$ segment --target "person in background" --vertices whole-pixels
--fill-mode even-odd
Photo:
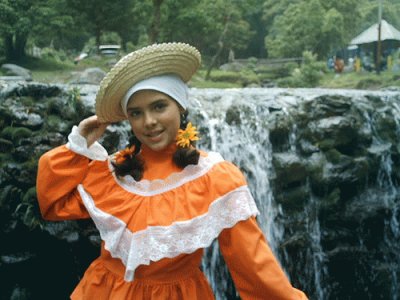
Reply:
[[[361,60],[358,55],[357,57],[356,55],[354,62],[354,68],[355,72],[359,73],[361,70]]]
[[[335,72],[338,74],[342,73],[344,69],[345,63],[344,65],[344,61],[340,56],[336,56],[334,66]]]
[[[96,99],[96,115],[86,118],[73,128],[67,143],[46,153],[40,158],[37,181],[38,198],[43,218],[54,221],[72,219],[92,218],[102,238],[101,254],[88,268],[72,294],[70,299],[116,299],[175,299],[200,300],[215,299],[210,286],[200,268],[203,249],[217,239],[220,247],[241,299],[307,299],[306,294],[292,286],[273,254],[256,221],[258,210],[243,175],[235,165],[223,159],[219,153],[201,151],[194,146],[199,137],[196,128],[188,119],[188,82],[199,67],[201,60],[200,53],[192,46],[181,43],[167,43],[152,45],[126,55],[110,71],[101,83]],[[97,142],[109,124],[128,119],[133,133],[129,147],[111,155]]]

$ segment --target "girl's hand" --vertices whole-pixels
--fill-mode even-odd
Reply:
[[[103,135],[107,127],[111,123],[100,123],[96,115],[87,118],[81,121],[78,126],[79,131],[82,136],[87,140],[87,144],[88,148]]]

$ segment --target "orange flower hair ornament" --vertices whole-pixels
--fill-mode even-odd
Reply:
[[[185,130],[179,129],[178,132],[176,140],[176,144],[180,147],[184,148],[189,147],[192,143],[193,142],[199,140],[198,133],[196,130],[196,127],[192,126],[192,124],[190,121],[187,125]]]
[[[118,164],[120,164],[124,162],[128,157],[131,158],[135,150],[135,146],[130,146],[132,147],[128,147],[120,151],[115,154],[115,162]]]

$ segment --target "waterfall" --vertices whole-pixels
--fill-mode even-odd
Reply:
[[[269,113],[268,108],[259,106],[254,102],[249,102],[244,106],[232,107],[232,102],[236,101],[237,94],[235,92],[222,96],[219,90],[205,92],[199,91],[194,98],[198,100],[195,106],[195,119],[201,117],[199,126],[202,133],[206,134],[200,142],[198,147],[211,151],[219,151],[226,160],[233,161],[243,170],[245,170],[253,197],[264,200],[257,203],[260,213],[259,219],[262,229],[270,239],[270,243],[274,246],[274,241],[278,239],[280,234],[278,228],[270,225],[278,213],[272,205],[272,194],[269,185],[268,173],[271,169],[271,154],[268,132],[263,124]],[[207,262],[203,263],[206,274],[209,278],[216,295],[216,299],[234,299],[235,295],[232,284],[228,285],[229,274],[218,253],[218,246],[216,243],[206,251]],[[227,111],[230,116],[226,116]]]
[[[337,90],[299,89],[295,90],[275,89],[256,89],[204,90],[191,89],[192,107],[191,117],[198,126],[203,137],[199,144],[202,149],[220,152],[226,160],[232,161],[244,172],[261,214],[258,218],[258,222],[275,254],[294,285],[306,291],[311,299],[341,299],[347,287],[337,293],[336,277],[360,278],[354,284],[365,285],[358,288],[369,298],[379,294],[388,295],[388,299],[398,299],[400,251],[399,234],[399,205],[400,190],[394,178],[392,167],[394,163],[390,154],[397,145],[387,145],[387,139],[379,140],[383,129],[378,130],[375,126],[382,126],[383,120],[379,112],[383,112],[393,119],[395,130],[390,134],[395,135],[400,141],[400,117],[398,93]],[[327,230],[326,224],[330,217],[326,212],[326,193],[315,193],[310,182],[310,175],[305,173],[302,187],[306,192],[306,198],[299,214],[288,215],[277,201],[272,181],[276,182],[277,174],[272,162],[274,155],[284,157],[289,160],[296,160],[307,145],[304,141],[301,150],[299,141],[304,135],[304,130],[313,126],[310,121],[306,126],[298,124],[298,116],[294,116],[304,103],[312,103],[326,96],[346,97],[342,108],[339,100],[337,117],[322,118],[316,122],[317,126],[326,129],[338,125],[341,121],[341,114],[360,115],[359,131],[372,141],[368,150],[372,156],[379,156],[379,164],[376,176],[364,175],[365,181],[352,179],[364,186],[364,190],[359,192],[352,191],[350,182],[329,194],[329,199],[338,198],[343,202],[344,215],[354,213],[362,205],[365,214],[374,209],[383,209],[385,217],[381,219],[383,239],[375,247],[384,247],[381,254],[379,249],[371,255],[371,236],[373,230],[379,230],[369,223],[370,216],[366,215],[364,220],[335,225],[337,233]],[[218,251],[218,246],[215,242],[206,252],[203,267],[219,300],[238,299],[228,272]],[[280,111],[282,116],[290,123],[286,138],[286,147],[276,150],[270,140],[271,123],[276,122],[274,111]],[[342,249],[367,254],[347,270],[355,274],[335,274],[346,268],[346,258],[341,257]],[[321,157],[320,152],[316,152],[300,159],[312,165],[316,161],[325,161],[323,177],[336,169],[334,164]],[[328,244],[326,236],[330,235],[347,236],[353,229],[359,236],[358,241],[339,241],[340,246]],[[381,287],[373,280],[383,281],[384,278],[390,280],[390,288],[383,292],[375,291]],[[285,244],[290,242],[291,238],[304,241],[304,247],[286,248]],[[355,150],[339,145],[339,151],[343,158],[350,156]],[[385,105],[378,111],[367,106],[378,99]],[[338,270],[334,269],[336,259],[340,264]],[[301,231],[291,224],[301,224]],[[369,267],[370,259],[375,261],[375,265]],[[355,157],[355,163],[363,160],[359,157]],[[325,191],[333,187],[319,187]],[[351,295],[359,292],[353,291],[348,294],[350,300]],[[354,222],[355,228],[346,227]],[[381,274],[377,274],[375,270],[382,270]],[[352,99],[350,104],[346,103],[347,99]],[[395,157],[398,161],[398,149]],[[364,226],[373,226],[367,230]]]

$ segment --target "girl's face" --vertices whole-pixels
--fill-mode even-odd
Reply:
[[[129,121],[133,132],[140,142],[155,151],[161,151],[175,141],[180,124],[180,116],[181,110],[176,101],[167,95],[157,91],[151,90],[142,90],[133,94],[127,105],[128,121]]]

